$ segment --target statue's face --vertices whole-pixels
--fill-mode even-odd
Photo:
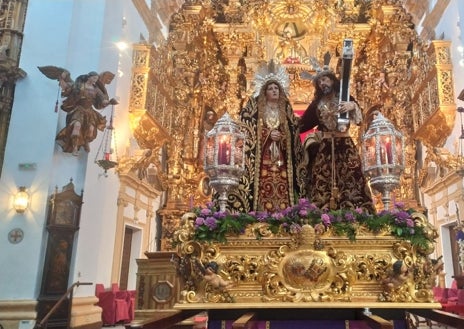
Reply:
[[[96,75],[92,75],[94,76],[90,76],[88,80],[88,83],[94,85],[97,81],[99,77]]]
[[[333,90],[333,86],[334,82],[330,77],[326,76],[323,76],[319,78],[318,82],[317,82],[319,87],[325,95],[326,95],[330,94]]]
[[[280,91],[278,85],[275,83],[270,83],[266,88],[266,99],[271,101],[275,101],[279,99],[279,93]]]
[[[206,120],[209,124],[210,123],[214,124],[215,122],[215,113],[212,111],[208,111],[206,114]]]

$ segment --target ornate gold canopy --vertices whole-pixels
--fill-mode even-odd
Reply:
[[[350,91],[362,107],[366,120],[360,131],[353,132],[353,136],[359,138],[369,122],[373,110],[380,110],[406,137],[406,165],[398,197],[404,200],[414,200],[417,194],[419,170],[415,165],[416,140],[435,147],[443,146],[454,125],[455,114],[452,70],[448,40],[424,40],[416,33],[412,15],[407,12],[401,0],[348,0],[340,1],[318,0],[231,0],[227,2],[216,0],[186,0],[180,9],[171,16],[167,41],[157,46],[142,43],[134,47],[134,64],[131,95],[131,109],[134,134],[141,146],[159,151],[160,140],[167,145],[166,166],[157,171],[164,172],[170,187],[168,199],[173,205],[186,204],[192,197],[195,203],[206,201],[210,195],[196,192],[203,181],[202,136],[211,126],[210,117],[220,117],[226,110],[233,118],[253,91],[252,78],[260,62],[275,59],[284,64],[291,77],[290,96],[295,110],[303,110],[311,100],[313,92],[311,82],[300,78],[301,71],[313,71],[315,61],[320,61],[326,51],[332,55],[331,67],[337,71],[343,38],[354,39],[355,57]]]

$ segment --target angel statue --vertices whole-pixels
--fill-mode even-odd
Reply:
[[[110,99],[109,98],[105,85],[110,84],[114,77],[113,73],[106,71],[100,74],[96,72],[91,72],[78,76],[74,82],[71,78],[68,70],[53,66],[43,66],[38,68],[44,75],[51,79],[58,80],[61,91],[61,97],[65,98],[62,103],[61,109],[67,113],[66,120],[66,126],[57,134],[56,139],[57,143],[61,146],[63,151],[77,156],[81,146],[86,152],[90,151],[89,144],[97,137],[97,130],[103,131],[106,125],[106,117],[102,116],[97,110],[101,110],[109,105],[119,104],[114,98]]]

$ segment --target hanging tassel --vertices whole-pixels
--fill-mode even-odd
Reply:
[[[331,210],[336,210],[337,208],[337,202],[339,195],[339,191],[338,187],[333,187],[331,193],[330,201],[329,205]]]
[[[57,98],[55,104],[54,112],[57,113],[58,111],[59,98],[61,89],[60,85],[58,83],[58,89]]]
[[[329,202],[330,209],[335,210],[337,210],[337,203],[339,196],[339,190],[337,186],[336,179],[336,173],[335,152],[335,144],[334,137],[332,134],[331,141],[331,161],[332,183],[331,196]]]

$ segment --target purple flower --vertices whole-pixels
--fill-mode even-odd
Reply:
[[[217,225],[217,221],[216,218],[210,216],[205,219],[205,225],[208,226],[209,230],[212,230],[216,229]]]
[[[293,208],[291,207],[287,207],[287,208],[283,210],[280,212],[282,216],[286,216],[292,212]]]
[[[358,208],[355,209],[355,212],[358,214],[362,214],[363,213],[363,209],[358,207]]]
[[[195,226],[198,227],[205,224],[205,221],[203,217],[197,217],[195,220]]]
[[[200,212],[202,216],[203,215],[206,216],[211,214],[212,213],[210,209],[206,208],[202,208]]]
[[[382,210],[377,214],[380,216],[384,216],[390,214],[391,214],[391,212],[387,210]]]
[[[274,213],[270,216],[273,218],[277,220],[280,220],[285,217],[284,216],[282,213],[278,212]]]
[[[300,198],[298,202],[298,205],[304,207],[309,207],[310,205],[310,203],[308,199],[304,198]]]
[[[222,219],[226,217],[227,213],[223,211],[218,211],[214,213],[213,216],[218,219]]]
[[[338,213],[334,219],[333,215],[331,219],[333,220],[333,219],[337,222],[341,222],[343,221],[343,217],[340,215]],[[330,215],[329,216],[330,218]]]
[[[410,219],[410,216],[408,212],[404,211],[400,211],[395,214],[395,215],[401,222],[405,222],[409,217]]]
[[[308,215],[308,211],[306,209],[302,209],[299,211],[299,215],[303,217],[306,217]]]
[[[404,209],[405,205],[405,203],[403,202],[395,202],[394,207],[398,209]]]
[[[345,215],[345,219],[350,222],[354,222],[355,221],[355,217],[353,213],[349,212],[348,211]]]
[[[321,219],[324,224],[324,225],[329,226],[331,224],[331,220],[329,215],[325,213],[321,215]]]
[[[314,203],[310,203],[307,208],[308,208],[309,211],[313,211],[318,210],[318,208]]]
[[[407,227],[413,228],[415,225],[415,223],[413,219],[412,218],[408,218],[407,217],[406,222]]]
[[[267,212],[259,211],[261,212],[257,212],[255,213],[256,219],[260,222],[265,222],[268,216],[268,213]]]
[[[397,211],[392,214],[395,216],[395,223],[397,223],[399,225],[405,225],[409,227],[413,227],[414,225],[414,223],[411,218],[408,212],[404,211]]]

